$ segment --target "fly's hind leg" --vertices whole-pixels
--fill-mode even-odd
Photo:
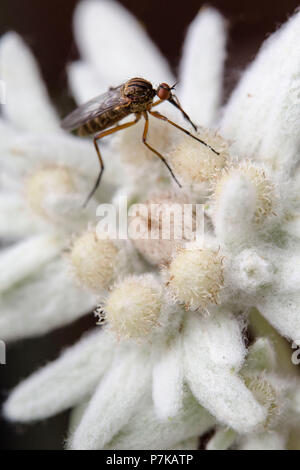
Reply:
[[[140,114],[136,114],[136,120],[128,122],[121,125],[118,125],[112,128],[102,132],[95,136],[93,140],[94,141],[94,145],[98,156],[100,167],[100,171],[96,181],[93,188],[89,194],[84,204],[85,208],[89,201],[91,199],[98,187],[100,183],[104,168],[104,166],[100,151],[98,144],[98,140],[106,136],[114,133],[120,130],[125,129],[135,124],[139,121],[140,117]]]
[[[145,146],[159,157],[166,166],[171,174],[173,178],[178,185],[179,187],[183,187],[181,185],[174,174],[171,168],[164,157],[147,142],[147,138],[149,126],[149,120],[147,112],[143,112],[143,116],[145,119],[145,125],[143,135],[143,142]]]

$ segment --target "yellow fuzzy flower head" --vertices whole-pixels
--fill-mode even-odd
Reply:
[[[202,309],[206,309],[209,304],[217,303],[219,294],[224,282],[223,275],[223,267],[222,258],[219,253],[209,249],[189,248],[179,249],[166,269],[165,272],[167,279],[167,286],[175,300],[183,304],[188,308],[193,310]]]

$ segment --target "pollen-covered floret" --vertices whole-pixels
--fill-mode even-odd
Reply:
[[[153,330],[157,329],[160,325],[160,321],[161,311],[163,303],[161,286],[153,275],[144,275],[142,276],[131,276],[116,284],[111,291],[103,307],[100,307],[99,311],[100,317],[104,317],[109,327],[118,338],[126,339],[130,338],[139,339],[147,338]]]
[[[171,261],[168,267],[164,269],[164,274],[166,278],[166,283],[171,294],[174,299],[188,308],[194,310],[201,309],[205,310],[209,305],[217,303],[220,291],[224,283],[223,270],[223,259],[219,252],[209,249],[203,249],[187,246],[186,248],[178,250]]]
[[[225,166],[229,158],[228,143],[222,137],[212,130],[202,129],[197,133],[197,137],[212,147],[218,154],[214,152],[208,147],[195,140],[188,136],[184,136],[180,141],[175,150],[169,154],[170,162],[175,173],[184,187],[191,187],[195,190],[203,188],[208,183],[218,175]]]
[[[244,379],[247,386],[251,391],[259,403],[264,406],[267,410],[267,416],[264,425],[265,428],[270,429],[276,425],[278,421],[281,411],[281,405],[278,393],[276,389],[270,381],[268,381],[267,377],[264,373],[258,374],[260,375],[246,376]]]
[[[275,214],[277,205],[277,197],[275,185],[270,177],[269,177],[265,168],[249,161],[245,161],[240,163],[231,165],[223,169],[219,177],[213,184],[213,199],[216,209],[217,209],[223,194],[223,191],[230,185],[232,180],[237,177],[243,178],[252,185],[255,192],[255,204],[254,219],[256,223],[261,223],[267,218]]]
[[[55,165],[44,167],[36,171],[29,176],[26,183],[25,194],[30,208],[39,215],[49,218],[54,217],[51,213],[51,204],[53,204],[55,199],[65,196],[74,192],[75,188],[75,183],[74,178],[70,170],[66,167]]]
[[[119,250],[113,241],[108,239],[99,239],[95,231],[87,231],[74,239],[70,254],[70,259],[73,273],[80,284],[90,289],[101,292],[101,290],[107,288],[114,279],[114,278],[118,264]]]

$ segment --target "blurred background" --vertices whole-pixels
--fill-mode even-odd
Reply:
[[[1,0],[0,13],[0,35],[9,30],[15,30],[25,39],[37,58],[52,98],[61,112],[67,108],[72,108],[72,103],[68,90],[65,69],[66,64],[77,58],[78,54],[72,34],[72,15],[78,0]],[[247,63],[253,59],[262,41],[282,23],[288,18],[299,5],[299,0],[250,0],[213,0],[208,3],[219,9],[228,20],[229,31],[228,54],[226,63],[224,100],[227,98]],[[186,29],[201,6],[209,2],[202,2],[198,0],[120,0],[139,20],[167,58],[175,73],[181,53],[181,49]],[[13,386],[32,372],[57,356],[61,349],[72,343],[87,329],[94,325],[94,318],[92,314],[77,323],[35,340],[27,340],[8,347],[7,354],[7,365],[0,365],[0,402],[6,397],[8,392]],[[68,413],[64,413],[59,416],[31,426],[19,426],[7,424],[0,417],[0,449],[63,449],[62,437],[67,435]]]

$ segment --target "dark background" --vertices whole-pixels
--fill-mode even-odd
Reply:
[[[0,35],[9,30],[14,30],[21,34],[33,51],[39,61],[43,75],[52,97],[59,108],[69,106],[65,69],[65,65],[78,57],[72,34],[72,12],[78,0],[1,0],[0,13]],[[208,2],[223,13],[229,22],[228,58],[226,64],[225,90],[224,99],[228,96],[246,64],[252,60],[264,38],[286,20],[299,4],[297,0],[217,0]],[[122,0],[121,3],[136,15],[146,28],[149,34],[169,60],[175,73],[180,56],[182,43],[188,25],[203,4],[208,3],[197,0]],[[9,347],[7,353],[7,366],[0,365],[0,400],[4,399],[10,389],[20,380],[51,359],[55,358],[63,347],[74,342],[85,329],[93,326],[95,319],[90,315],[74,324],[38,339],[23,341]],[[42,423],[28,426],[11,425],[0,421],[0,449],[62,449],[62,440],[66,436],[68,420],[68,412]]]

